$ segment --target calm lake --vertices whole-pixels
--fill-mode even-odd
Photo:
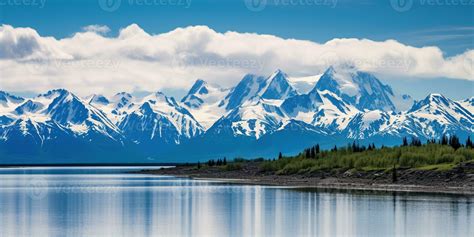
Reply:
[[[54,237],[74,236],[89,237],[95,236],[130,237],[153,236],[214,236],[218,237],[233,236],[292,236],[375,236],[474,236],[474,197],[447,195],[423,195],[387,193],[347,192],[334,192],[310,190],[302,190],[280,187],[237,185],[179,178],[132,174],[125,172],[142,169],[139,167],[86,167],[82,168],[22,168],[0,169],[0,236],[37,236]]]

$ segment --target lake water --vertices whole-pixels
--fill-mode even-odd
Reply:
[[[46,168],[0,169],[0,236],[43,236],[47,237],[62,236],[100,237],[109,236],[117,237],[166,236],[214,236],[218,237],[233,236],[365,236],[474,236],[474,197],[446,195],[415,195],[388,193],[378,194],[359,192],[333,192],[262,186],[236,185],[214,182],[125,173],[140,167],[102,168],[85,167],[81,168]]]

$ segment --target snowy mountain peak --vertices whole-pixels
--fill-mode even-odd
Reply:
[[[287,118],[287,117],[280,107],[272,104],[267,103],[262,99],[258,97],[255,97],[250,100],[245,101],[243,105],[232,110],[227,114],[216,122],[209,130],[209,133],[214,135],[221,134],[227,134],[229,133],[238,136],[244,136],[251,137],[258,139],[264,135],[274,132],[280,127]]]
[[[221,117],[226,113],[225,104],[225,97],[228,95],[229,91],[228,89],[223,89],[217,86],[208,83],[203,80],[198,79],[189,91],[187,95],[182,98],[181,102],[191,113],[202,126],[206,129],[210,127]]]
[[[54,97],[54,98],[60,96],[68,95],[71,93],[65,89],[52,89],[54,90],[49,90],[48,92],[44,94],[41,94],[37,97],[43,97],[48,98],[50,99]]]
[[[247,100],[258,95],[258,94],[266,85],[266,78],[264,77],[251,74],[247,74],[238,84],[237,86],[233,88],[221,103],[220,106],[225,106],[226,110],[231,110],[239,106]]]
[[[201,79],[198,79],[194,84],[190,90],[188,94],[188,95],[195,94],[205,94],[209,93],[208,89],[206,88],[207,84],[208,83]]]
[[[288,77],[288,75],[280,69],[276,69],[278,70],[275,70],[271,76],[269,78],[283,77],[286,78]]]
[[[470,98],[463,101],[465,103],[471,104],[469,105],[474,106],[474,97],[472,97]]]
[[[412,107],[408,112],[412,112],[423,108],[427,109],[428,108],[449,107],[452,102],[453,104],[453,101],[452,101],[440,94],[436,93],[433,93],[429,95],[424,99],[415,103]]]
[[[202,133],[203,129],[188,110],[177,103],[173,97],[168,97],[160,92],[156,92],[145,97],[139,102],[139,106],[132,110],[121,119],[118,125],[125,135],[134,141],[146,143],[152,142],[156,145],[169,144],[179,144],[184,138],[188,139]]]
[[[23,115],[27,113],[34,113],[39,111],[43,109],[44,107],[44,105],[38,102],[33,101],[31,100],[27,100],[27,101],[19,106],[15,109],[15,113],[18,115]]]
[[[408,108],[411,106],[412,102],[411,98],[394,93],[391,87],[382,83],[379,79],[370,73],[359,71],[354,67],[350,66],[345,66],[343,67],[329,67],[324,74],[323,74],[313,90],[317,90],[322,91],[327,90],[332,92],[341,97],[346,102],[355,106],[360,110],[372,110],[395,111],[400,111]]]
[[[211,104],[222,101],[224,98],[226,90],[214,85],[209,84],[205,81],[199,78],[193,85],[186,96],[183,97],[181,101],[183,104],[189,108],[194,108],[192,109],[200,108],[204,104]]]
[[[9,94],[9,93],[2,91],[0,91],[0,103],[9,103],[7,102],[14,103],[20,103],[24,101],[24,98],[23,98]]]
[[[297,95],[296,89],[290,84],[288,79],[288,75],[282,71],[278,69],[268,78],[266,82],[266,86],[263,90],[261,97],[265,99],[285,99],[289,97]]]
[[[119,110],[123,108],[127,108],[129,106],[133,103],[133,96],[130,94],[125,92],[121,92],[119,93],[118,93],[114,96],[113,96],[111,100],[114,104],[115,110]]]
[[[110,102],[108,98],[102,95],[94,94],[89,100],[89,104],[95,104],[108,105]]]
[[[114,96],[114,97],[121,98],[132,98],[132,95],[130,93],[124,92],[120,92],[115,95]]]
[[[457,102],[462,105],[464,107],[470,111],[474,114],[474,97],[471,97],[471,98],[460,101]]]
[[[175,97],[169,97],[164,94],[165,93],[160,92],[156,92],[152,94],[143,98],[143,101],[151,103],[154,107],[156,107],[161,110],[166,110],[166,108],[174,108],[180,110],[185,110],[185,113],[190,113],[180,105],[174,98]]]

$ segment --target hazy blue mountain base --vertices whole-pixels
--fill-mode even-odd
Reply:
[[[438,94],[432,94],[420,101],[413,101],[410,96],[396,93],[390,86],[382,84],[375,76],[348,66],[331,67],[313,82],[312,90],[303,92],[294,87],[295,79],[278,70],[269,77],[246,75],[234,88],[222,88],[207,83],[203,80],[197,80],[187,95],[180,102],[159,92],[138,98],[124,92],[109,98],[102,95],[97,95],[81,98],[66,90],[53,90],[33,98],[23,98],[0,91],[0,164],[91,163],[135,163],[188,162],[226,157],[230,159],[237,157],[254,158],[258,157],[275,158],[280,151],[289,156],[317,143],[323,148],[340,147],[357,140],[361,145],[375,144],[388,146],[399,145],[403,137],[418,137],[423,141],[445,135],[457,135],[463,140],[474,133],[474,98],[456,102]]]

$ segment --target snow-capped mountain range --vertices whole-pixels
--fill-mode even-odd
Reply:
[[[53,90],[33,98],[23,98],[4,92],[0,92],[0,158],[0,163],[36,163],[58,161],[65,163],[72,162],[141,162],[145,161],[162,162],[203,159],[219,155],[236,156],[269,156],[279,151],[292,153],[300,151],[305,146],[317,143],[329,146],[346,144],[353,140],[388,145],[398,144],[403,136],[415,136],[423,139],[438,138],[445,134],[455,134],[463,138],[474,133],[474,98],[456,102],[439,94],[432,94],[420,101],[413,101],[410,96],[399,94],[370,73],[358,71],[350,66],[328,68],[322,75],[302,78],[292,78],[279,69],[268,77],[248,74],[233,88],[221,88],[199,79],[179,102],[173,98],[157,92],[144,97],[135,97],[128,93],[123,92],[111,97],[96,95],[81,98],[66,90]],[[298,86],[302,83],[313,87]]]

